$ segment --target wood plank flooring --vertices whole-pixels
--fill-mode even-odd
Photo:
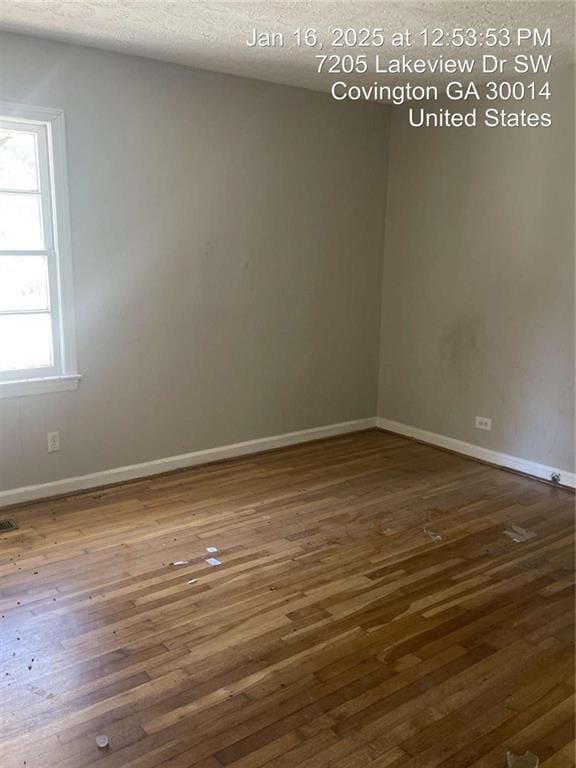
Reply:
[[[573,642],[573,494],[386,433],[371,430],[11,510],[22,528],[0,536],[0,767],[5,768],[316,768],[504,768],[506,750],[536,752],[543,768],[574,767]],[[511,522],[537,532],[535,539],[517,544],[501,533]],[[218,546],[221,566],[206,565],[208,546]],[[101,752],[94,743],[98,733],[110,737],[110,749]],[[429,528],[443,537],[435,542],[423,529]]]

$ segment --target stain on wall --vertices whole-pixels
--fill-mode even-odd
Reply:
[[[457,378],[460,389],[468,389],[473,379],[481,376],[486,364],[486,343],[482,319],[469,316],[464,316],[449,324],[443,333],[440,342],[441,358],[446,369],[446,376]]]

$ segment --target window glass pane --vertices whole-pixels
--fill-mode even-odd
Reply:
[[[30,314],[0,315],[0,370],[6,371],[24,368],[31,368],[52,365],[52,345],[51,322],[50,314]]]
[[[42,256],[0,256],[0,311],[15,310],[48,309],[49,304],[48,277],[46,259]]]
[[[16,194],[0,193],[0,250],[41,250],[44,246],[42,228],[40,196],[36,194]]]
[[[38,168],[36,134],[27,132],[0,129],[0,188],[9,189],[38,190]]]

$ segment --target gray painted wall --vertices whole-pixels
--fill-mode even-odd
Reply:
[[[574,472],[574,70],[565,70],[553,84],[553,127],[545,129],[498,129],[490,128],[438,130],[409,128],[403,110],[394,110],[391,126],[383,288],[379,399],[379,415],[402,423]],[[474,429],[475,415],[492,417],[492,433]]]
[[[573,258],[573,95],[571,74],[555,84],[555,126],[544,130],[416,130],[405,126],[401,110],[361,104],[337,105],[326,95],[4,33],[0,38],[0,99],[61,107],[66,111],[79,362],[84,379],[78,391],[0,401],[0,488],[9,489],[265,436],[375,415],[380,416],[573,472],[574,275]],[[61,430],[62,452],[47,454],[46,432]],[[491,434],[474,429],[475,414],[493,418]],[[393,113],[387,173],[389,115]]]
[[[376,411],[382,240],[388,112],[373,105],[341,105],[322,94],[184,68],[143,59],[8,34],[0,36],[0,99],[64,108],[66,113],[79,366],[84,378],[78,391],[0,401],[0,488],[13,488],[230,443],[374,415]],[[62,452],[47,454],[46,432],[61,430]]]

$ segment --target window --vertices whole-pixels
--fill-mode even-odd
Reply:
[[[0,103],[0,397],[15,396],[76,388],[79,379],[75,357],[69,236],[63,114],[58,110]]]

